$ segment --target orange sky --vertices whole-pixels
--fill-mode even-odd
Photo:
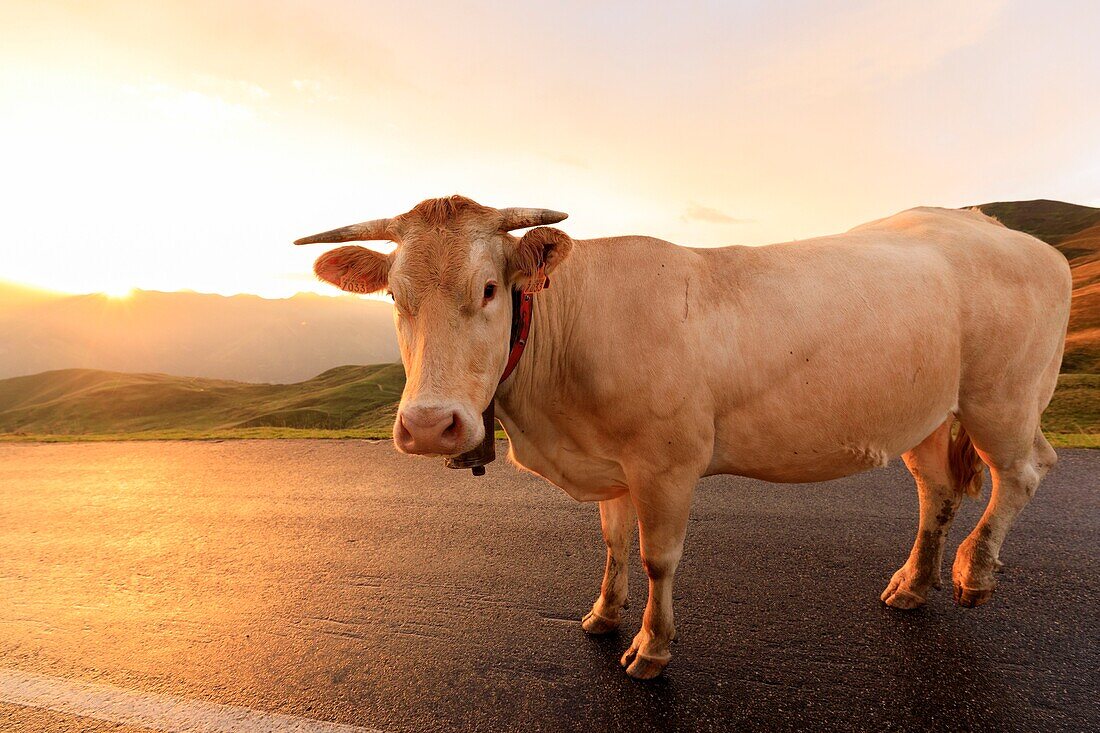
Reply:
[[[570,212],[565,229],[576,237],[643,232],[691,245],[755,244],[833,232],[911,206],[1044,197],[1100,205],[1100,55],[1094,50],[1100,10],[1096,3],[925,2],[811,3],[564,3],[200,2],[9,2],[0,5],[0,147],[3,224],[0,279],[72,292],[176,289],[283,296],[301,290],[333,293],[309,274],[317,248],[294,249],[291,239],[354,221],[399,213],[423,198],[458,192],[495,206],[539,206]]]

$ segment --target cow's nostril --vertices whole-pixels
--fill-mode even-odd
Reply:
[[[446,439],[456,438],[459,431],[460,424],[457,414],[452,413],[451,419],[448,425],[444,429],[440,436]]]

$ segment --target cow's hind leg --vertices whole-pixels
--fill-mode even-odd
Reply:
[[[1033,496],[1041,480],[1057,460],[1057,455],[1038,427],[1036,418],[1031,422],[1029,438],[991,431],[974,434],[975,446],[991,470],[993,485],[990,502],[975,528],[959,547],[953,566],[954,593],[956,602],[965,607],[981,605],[990,599],[995,586],[994,574],[1001,566],[999,555],[1004,540],[1015,519]]]
[[[621,622],[621,611],[626,605],[628,594],[628,576],[629,552],[636,522],[634,508],[629,494],[625,493],[621,497],[599,502],[601,526],[607,547],[605,571],[600,593],[591,610],[582,620],[582,627],[588,634],[603,634],[617,629]]]
[[[916,481],[919,499],[919,524],[916,539],[906,562],[893,576],[881,596],[882,601],[893,608],[912,609],[924,604],[930,589],[940,587],[940,575],[945,539],[961,498],[961,493],[954,484],[949,465],[950,430],[954,419],[950,418],[919,444],[903,456],[903,460]]]

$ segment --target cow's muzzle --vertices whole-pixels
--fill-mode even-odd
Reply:
[[[412,404],[400,408],[394,425],[394,439],[396,447],[401,451],[409,454],[450,456],[463,452],[482,438],[479,432],[480,423],[471,419],[466,410],[456,406],[433,406]]]

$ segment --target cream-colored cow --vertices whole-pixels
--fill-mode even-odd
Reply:
[[[476,447],[485,435],[479,415],[494,398],[516,463],[556,484],[579,501],[598,501],[608,556],[601,591],[582,627],[591,634],[616,629],[627,595],[628,550],[636,514],[649,595],[642,626],[621,661],[632,677],[657,676],[669,661],[674,629],[671,583],[682,552],[694,486],[701,476],[727,473],[780,482],[821,482],[882,465],[900,454],[916,480],[920,502],[919,530],[908,560],[892,577],[881,599],[897,609],[918,607],[938,583],[945,536],[963,493],[978,494],[982,461],[992,469],[993,495],[979,523],[960,547],[952,567],[956,601],[965,606],[979,605],[991,597],[1000,548],[1011,525],[1057,457],[1038,425],[1055,387],[1068,319],[1071,285],[1068,263],[1054,248],[976,212],[919,208],[859,227],[845,234],[771,246],[692,249],[641,236],[575,241],[557,229],[539,227],[516,239],[508,231],[561,221],[566,215],[539,209],[493,209],[456,196],[422,202],[407,213],[309,237],[297,243],[392,239],[399,247],[389,256],[356,246],[342,246],[318,258],[316,275],[350,292],[390,291],[395,303],[395,319],[407,380],[394,430],[395,445],[403,452],[452,456]],[[553,286],[537,294],[528,348],[513,375],[497,386],[507,356],[511,318],[510,292],[547,273]]]

